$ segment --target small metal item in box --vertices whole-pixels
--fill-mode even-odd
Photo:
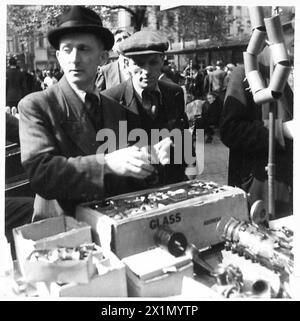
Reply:
[[[93,255],[93,262],[97,269],[96,273],[91,277],[88,283],[84,284],[69,283],[67,284],[60,284],[52,282],[47,289],[48,295],[52,297],[97,297],[95,298],[104,297],[128,297],[127,288],[125,265],[115,254],[110,251],[108,252],[103,252],[101,248],[97,246],[97,250]]]
[[[94,249],[93,245],[83,245],[74,248],[72,247],[55,247],[50,249],[34,250],[27,259],[24,264],[24,277],[27,282],[50,282],[73,283],[88,283],[90,279],[96,272],[96,267],[93,263],[92,257]]]
[[[79,222],[72,217],[64,216],[59,216],[46,219],[29,224],[24,225],[13,229],[14,240],[16,251],[17,260],[21,274],[24,274],[24,264],[31,253],[35,250],[45,250],[57,247],[75,247],[83,244],[92,242],[91,227],[84,222]]]

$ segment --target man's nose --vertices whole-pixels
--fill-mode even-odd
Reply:
[[[80,60],[79,50],[77,48],[73,48],[70,54],[69,53],[69,58],[70,62],[76,62]]]

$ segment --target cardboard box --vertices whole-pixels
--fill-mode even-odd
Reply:
[[[88,283],[90,279],[96,272],[96,266],[93,264],[92,253],[90,252],[87,257],[82,259],[64,260],[57,260],[53,262],[47,260],[41,259],[37,260],[33,259],[27,259],[24,264],[24,277],[27,282],[38,282],[42,281],[46,282],[81,283]]]
[[[193,276],[193,264],[190,257],[186,255],[175,257],[165,250],[158,247],[157,248],[137,254],[122,259],[126,266],[127,283],[128,291],[128,296],[135,297],[167,297],[181,294],[182,290],[182,282],[184,276],[192,278]]]
[[[170,199],[169,204],[156,207],[137,214],[130,215],[122,217],[122,209],[114,211],[113,207],[110,214],[102,205],[94,202],[79,205],[76,210],[76,219],[87,222],[92,228],[93,240],[103,248],[114,251],[120,259],[146,250],[155,246],[154,235],[159,227],[166,224],[175,232],[179,232],[184,234],[188,242],[193,244],[200,249],[223,242],[221,236],[224,227],[231,217],[235,217],[241,220],[248,220],[248,209],[246,195],[241,189],[228,186],[218,186],[215,183],[211,189],[208,183],[208,189],[203,188],[203,195],[198,196],[184,200],[180,200],[175,202]],[[147,190],[125,195],[121,195],[114,198],[118,201],[125,199],[129,207],[133,203],[136,196],[145,195],[152,191]],[[185,182],[154,190],[157,192],[174,189],[182,190],[188,182]],[[172,198],[176,196],[178,199],[178,195],[173,195]],[[125,204],[123,210],[126,210]]]
[[[67,247],[75,247],[85,243],[92,243],[91,228],[87,223],[76,221],[74,218],[66,216],[59,216],[24,225],[13,229],[14,240],[15,244],[16,254],[21,274],[26,277],[25,273],[24,264],[29,261],[26,260],[34,250],[39,250],[50,249],[58,246]]]
[[[44,283],[39,285],[40,287],[40,293],[48,295],[52,297],[128,297],[127,291],[126,274],[125,265],[111,252],[103,254],[109,260],[103,260],[100,264],[103,268],[99,268],[97,273],[93,276],[87,284],[78,284],[72,283],[60,285],[56,283],[52,283],[48,285]],[[41,290],[42,285],[45,288]],[[47,291],[44,290],[47,286]]]

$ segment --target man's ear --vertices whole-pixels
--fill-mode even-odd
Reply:
[[[108,60],[109,56],[109,55],[108,51],[104,50],[100,55],[99,60],[99,65],[102,66],[106,64]]]
[[[60,56],[59,58],[60,51],[58,50],[56,50],[56,57],[60,64]]]

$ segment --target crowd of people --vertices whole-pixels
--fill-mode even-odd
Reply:
[[[174,62],[170,62],[165,59],[158,79],[177,84],[183,88],[185,104],[185,111],[188,117],[191,129],[200,128],[205,129],[205,143],[211,143],[215,132],[219,127],[220,116],[223,102],[230,75],[235,67],[232,63],[225,64],[220,60],[216,62],[215,66],[209,65],[204,68],[194,63],[190,63],[179,72]],[[63,75],[63,69],[50,67],[42,70],[26,70],[17,65],[17,58],[9,57],[6,78],[6,112],[19,117],[17,105],[22,98],[30,93],[47,89],[58,82]],[[119,43],[131,36],[127,30],[119,29],[114,32],[114,38],[115,42],[112,51],[118,55],[117,59],[111,63],[108,58],[103,65],[98,67],[98,71],[95,82],[100,91],[110,88],[130,78],[127,66],[127,58],[122,55],[118,49]]]
[[[32,70],[28,70],[18,64],[18,59],[12,56],[8,60],[8,64],[6,74],[6,107],[17,108],[19,101],[24,97],[30,93],[43,90],[54,84],[58,82],[62,76],[62,73],[59,68],[54,68],[50,67],[47,69],[39,70],[41,69]]]
[[[205,129],[205,143],[212,143],[215,130],[219,128],[219,120],[223,102],[230,75],[236,65],[229,63],[225,66],[222,61],[217,61],[215,66],[210,65],[202,69],[196,64],[189,64],[180,71],[176,67],[175,63],[164,60],[159,79],[165,81],[177,84],[182,87],[184,92],[185,104],[185,111],[188,117],[191,130],[197,128],[201,128]],[[30,71],[19,67],[16,58],[11,57],[7,68],[6,95],[6,111],[14,116],[19,117],[17,106],[19,101],[25,96],[30,93],[47,89],[58,82],[63,75],[63,71],[58,68],[54,68],[50,67],[42,70],[37,69]],[[110,63],[108,58],[103,66],[98,66],[98,72],[96,78],[96,86],[101,91],[114,86],[130,78],[127,66],[127,59],[118,50],[119,43],[127,38],[132,34],[122,29],[118,29],[114,34],[115,44],[112,50],[118,54],[118,59]]]
[[[264,187],[267,179],[265,170],[268,147],[268,124],[262,117],[262,108],[254,104],[251,94],[247,88],[242,67],[220,61],[202,68],[195,64],[189,64],[181,71],[176,70],[175,65],[165,60],[165,53],[168,49],[168,40],[156,31],[142,30],[131,35],[124,30],[113,33],[102,25],[101,18],[92,10],[82,6],[71,6],[70,10],[61,16],[58,26],[48,33],[48,40],[55,50],[61,69],[58,73],[48,71],[44,74],[37,72],[40,85],[38,90],[24,91],[22,78],[19,73],[19,82],[8,80],[10,73],[17,74],[17,65],[11,58],[7,78],[7,93],[20,84],[20,94],[7,95],[7,106],[17,107],[19,114],[19,133],[22,164],[28,176],[32,189],[36,195],[33,214],[34,221],[57,213],[49,204],[54,201],[65,215],[74,215],[75,207],[79,203],[152,187],[156,187],[189,179],[184,172],[188,165],[185,160],[180,163],[176,162],[173,151],[178,147],[171,137],[164,137],[152,146],[135,135],[131,135],[131,140],[123,144],[124,138],[129,132],[143,130],[150,138],[152,129],[176,129],[183,133],[185,129],[204,128],[206,143],[211,143],[215,132],[220,129],[221,138],[230,151],[229,168],[231,172],[229,184],[240,187],[249,192],[250,182],[262,182]],[[292,213],[292,177],[287,175],[292,169],[291,153],[292,135],[287,133],[287,122],[292,120],[292,94],[288,83],[283,105],[279,103],[279,117],[281,121],[281,143],[278,150],[284,165],[280,166],[276,177],[286,188],[286,194],[281,193],[280,210]],[[253,199],[262,198],[266,200],[267,196],[259,190],[251,189]],[[108,52],[112,49],[117,53],[118,59],[112,62],[108,61]],[[114,133],[116,141],[109,145],[106,140],[109,131]],[[126,134],[119,125],[122,121],[127,121]]]

